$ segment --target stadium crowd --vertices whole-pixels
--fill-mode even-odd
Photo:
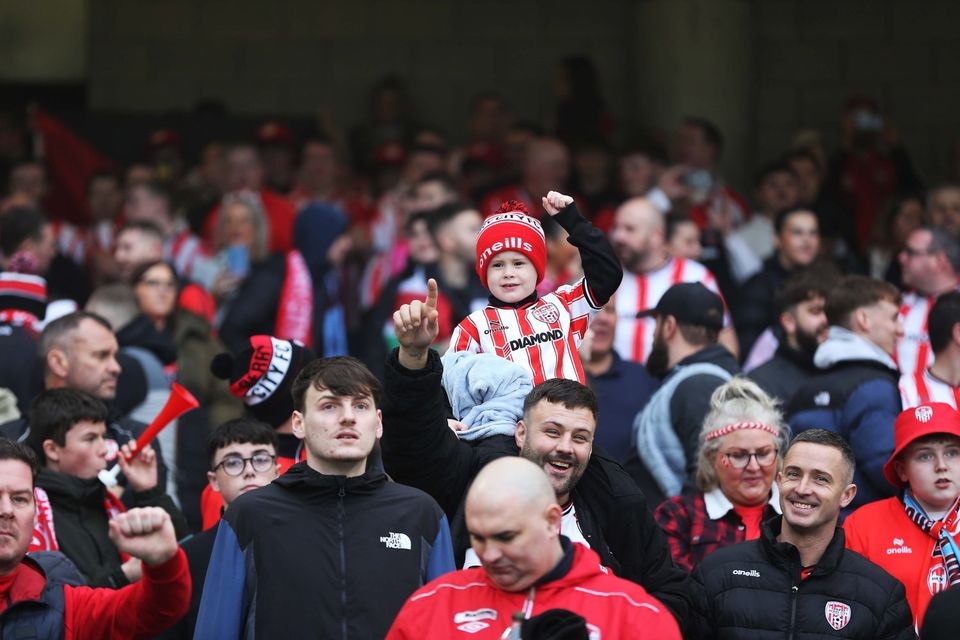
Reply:
[[[0,352],[9,356],[0,385],[0,636],[49,638],[782,638],[954,638],[960,570],[960,182],[923,183],[889,118],[872,99],[854,98],[843,106],[839,149],[809,130],[756,170],[751,191],[736,191],[720,171],[725,136],[707,117],[685,116],[676,131],[632,137],[617,130],[582,59],[572,59],[555,113],[546,127],[513,118],[508,101],[493,91],[474,97],[463,137],[415,121],[403,84],[388,80],[374,89],[367,117],[347,133],[324,126],[304,133],[279,120],[266,121],[245,140],[205,140],[196,158],[173,129],[152,132],[140,163],[78,175],[85,197],[70,211],[50,197],[61,179],[55,145],[42,145],[45,130],[6,114],[0,156]],[[198,409],[176,414],[154,439],[142,435],[164,406],[181,398],[175,382],[199,401]]]

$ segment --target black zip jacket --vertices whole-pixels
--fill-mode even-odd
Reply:
[[[345,640],[383,638],[407,597],[423,584],[454,568],[447,520],[435,502],[421,491],[390,482],[381,471],[371,471],[359,477],[327,476],[301,462],[269,485],[240,496],[228,509],[220,523],[206,575],[194,637],[264,639],[306,637]]]
[[[104,504],[107,490],[97,478],[83,479],[42,468],[37,477],[37,486],[47,493],[53,512],[53,524],[60,550],[72,561],[84,576],[88,586],[118,588],[130,583],[121,569],[120,555],[108,534],[109,519]],[[185,518],[169,497],[158,487],[143,492],[125,491],[124,496],[128,496],[129,508],[154,506],[162,508],[170,514],[178,535],[185,535],[187,531]]]
[[[460,565],[469,542],[462,530],[462,506],[468,487],[479,470],[490,461],[506,455],[519,455],[515,440],[501,436],[470,443],[459,440],[447,424],[441,384],[442,367],[438,354],[431,349],[426,368],[414,371],[400,366],[396,348],[387,360],[383,407],[384,427],[381,447],[385,469],[396,480],[423,490],[433,496],[455,524],[457,558]],[[640,584],[673,611],[682,628],[689,624],[694,585],[687,574],[673,564],[665,536],[654,521],[643,494],[617,462],[595,451],[583,476],[573,491],[572,496],[581,529],[590,546],[616,575]]]
[[[910,610],[903,585],[881,568],[857,553],[844,548],[844,531],[838,527],[831,542],[810,576],[802,580],[799,551],[792,544],[777,542],[783,517],[776,517],[764,523],[760,539],[741,543],[715,551],[695,568],[693,578],[703,586],[699,608],[707,625],[699,636],[706,639],[809,640],[838,637],[851,639],[906,640],[915,638]]]

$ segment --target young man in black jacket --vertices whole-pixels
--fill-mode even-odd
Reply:
[[[44,465],[37,476],[38,520],[35,541],[30,550],[60,550],[76,564],[90,586],[119,588],[140,579],[142,568],[139,560],[129,559],[120,553],[108,534],[109,523],[125,510],[119,499],[107,490],[98,478],[98,473],[106,468],[108,447],[106,436],[107,409],[100,400],[87,393],[71,389],[51,389],[41,393],[33,403],[30,414],[31,432],[26,442],[37,454]],[[128,463],[124,456],[132,452],[130,443],[120,448],[117,458],[127,479],[125,494],[130,507],[161,507],[170,514],[178,536],[187,533],[185,518],[158,482],[157,456],[149,446]]]
[[[222,517],[209,563],[194,637],[208,639],[274,639],[298,635],[332,639],[383,638],[407,597],[423,584],[454,568],[448,523],[436,502],[423,492],[389,481],[383,472],[367,464],[382,429],[379,382],[364,365],[350,356],[313,360],[302,369],[293,385],[293,433],[304,441],[308,460],[295,465],[269,485],[239,496]],[[279,359],[262,365],[283,367]]]
[[[673,565],[666,539],[653,519],[643,495],[618,463],[591,449],[596,425],[596,400],[591,390],[572,380],[553,379],[539,385],[529,395],[515,437],[495,436],[471,443],[459,440],[447,424],[445,400],[441,384],[442,367],[438,353],[429,348],[437,334],[436,283],[430,280],[427,299],[402,306],[394,315],[395,331],[401,346],[387,360],[384,409],[386,426],[381,444],[385,467],[395,480],[420,488],[434,497],[454,523],[455,545],[459,564],[470,544],[463,526],[462,502],[470,484],[483,465],[501,456],[520,455],[543,467],[566,513],[561,526],[562,534],[587,544],[616,575],[636,582],[671,609],[683,629],[689,625],[694,585],[685,573]]]
[[[717,550],[696,567],[692,576],[703,588],[699,609],[707,625],[698,636],[706,639],[767,638],[807,638],[832,636],[838,632],[845,638],[906,640],[915,638],[910,610],[902,584],[874,563],[845,547],[843,529],[836,527],[841,509],[851,503],[858,489],[852,482],[855,465],[853,450],[838,434],[820,429],[809,429],[796,436],[785,454],[778,482],[783,515],[764,523],[761,538]]]

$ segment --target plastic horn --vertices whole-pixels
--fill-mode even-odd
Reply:
[[[157,416],[136,440],[136,451],[127,458],[128,462],[138,455],[162,430],[181,415],[198,407],[199,403],[193,395],[178,383],[173,383],[170,395],[166,403]],[[112,468],[99,471],[98,477],[105,486],[110,487],[117,485],[117,478],[120,472],[120,466],[118,462]]]

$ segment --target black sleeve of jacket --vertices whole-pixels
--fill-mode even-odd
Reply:
[[[711,610],[711,604],[705,584],[702,572],[702,565],[697,565],[694,569],[692,575],[692,581],[696,589],[696,594],[694,598],[694,611],[696,620],[684,631],[684,638],[696,638],[704,640],[712,640],[715,636],[715,629],[712,623],[713,617]]]
[[[595,451],[587,468],[576,488],[576,495],[583,500],[594,519],[605,544],[619,566],[618,576],[639,584],[671,610],[686,637],[694,637],[688,633],[695,628],[693,602],[697,589],[689,575],[674,564],[666,537],[654,519],[644,495],[618,463]],[[605,555],[600,549],[601,559]]]
[[[460,503],[469,485],[481,464],[476,450],[467,443],[460,441],[448,426],[443,391],[441,384],[442,367],[438,353],[430,349],[426,368],[419,370],[408,370],[399,363],[397,348],[388,355],[386,363],[383,408],[383,433],[381,447],[385,471],[396,481],[420,489],[433,497],[445,512],[449,521],[453,521]]]
[[[623,275],[623,271],[619,261],[609,241],[603,232],[596,228],[580,214],[574,203],[559,211],[553,218],[569,234],[568,241],[579,250],[589,296],[594,307],[600,309],[619,288]]]
[[[158,484],[155,488],[140,492],[129,491],[132,495],[131,502],[131,506],[136,508],[143,507],[160,507],[170,515],[175,531],[177,539],[179,540],[187,536],[190,532],[189,528],[184,515],[172,500],[170,496],[166,494],[162,486]]]
[[[913,626],[911,610],[907,601],[903,584],[898,581],[894,581],[894,587],[891,591],[887,605],[884,609],[882,618],[876,636],[880,640],[911,640],[916,638]]]

